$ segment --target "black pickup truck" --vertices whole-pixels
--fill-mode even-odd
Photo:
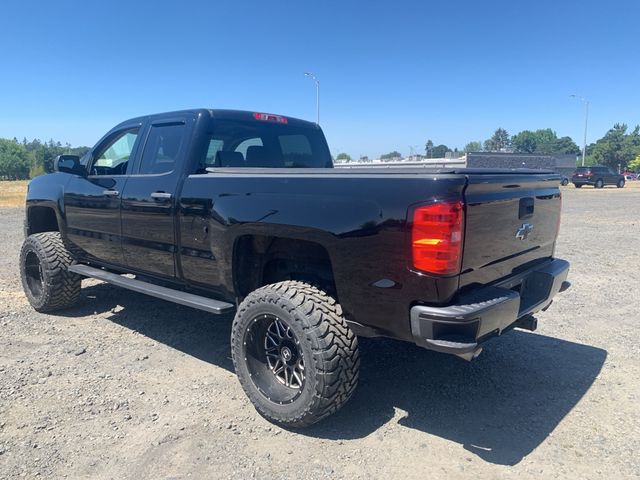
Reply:
[[[273,422],[294,427],[309,425],[336,411],[350,398],[356,386],[360,361],[357,336],[395,338],[470,360],[479,354],[483,343],[516,327],[535,330],[534,313],[548,308],[557,293],[567,288],[568,262],[553,257],[561,214],[560,176],[549,171],[409,168],[334,168],[322,130],[315,124],[269,113],[201,109],[146,116],[126,121],[110,130],[83,159],[67,155],[56,158],[55,173],[35,178],[29,185],[26,208],[25,239],[19,260],[25,293],[34,309],[45,313],[72,306],[79,297],[82,277],[89,277],[216,314],[234,312],[230,349],[240,384],[259,412]]]

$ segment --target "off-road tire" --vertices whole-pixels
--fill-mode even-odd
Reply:
[[[28,301],[35,310],[41,312],[50,312],[70,307],[77,302],[80,294],[81,282],[81,277],[68,271],[68,267],[75,261],[65,246],[59,232],[44,232],[31,235],[24,241],[20,254],[20,270],[23,288]],[[39,282],[33,274],[35,264],[39,270]]]
[[[331,296],[316,287],[300,281],[284,281],[265,286],[250,293],[240,305],[233,322],[231,337],[231,348],[233,361],[241,386],[259,413],[268,420],[285,427],[299,428],[311,425],[334,413],[349,400],[357,386],[360,362],[357,337],[346,324],[341,307]],[[284,405],[270,399],[254,380],[258,375],[252,378],[247,357],[259,342],[250,334],[252,325],[262,317],[276,317],[289,327],[299,343],[298,347],[304,358],[304,380],[297,397]]]

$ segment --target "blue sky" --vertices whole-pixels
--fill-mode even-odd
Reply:
[[[313,120],[315,116],[315,92],[313,82],[302,74],[306,69],[316,73],[321,83],[321,123],[333,152],[374,156],[396,149],[407,155],[412,144],[422,150],[427,139],[460,148],[470,140],[486,140],[499,125],[514,134],[523,129],[552,128],[582,144],[583,104],[568,97],[575,92],[591,100],[589,142],[601,137],[615,122],[640,123],[640,83],[639,40],[640,1],[628,0],[613,2],[577,1],[378,1],[243,1],[119,2],[10,0],[3,3],[0,24],[0,137],[52,138],[76,145],[93,145],[113,124],[136,115],[193,107],[233,108],[271,112]]]

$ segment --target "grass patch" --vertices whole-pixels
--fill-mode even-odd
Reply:
[[[26,194],[28,181],[0,181],[0,208],[8,208],[23,207],[25,203]]]

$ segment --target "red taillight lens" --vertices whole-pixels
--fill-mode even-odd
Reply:
[[[445,202],[417,207],[413,212],[411,238],[413,267],[418,270],[441,275],[459,274],[461,267],[464,223],[464,206],[462,202]]]
[[[283,124],[287,124],[288,122],[287,118],[279,115],[255,112],[253,115],[256,120],[267,121],[279,123]]]

